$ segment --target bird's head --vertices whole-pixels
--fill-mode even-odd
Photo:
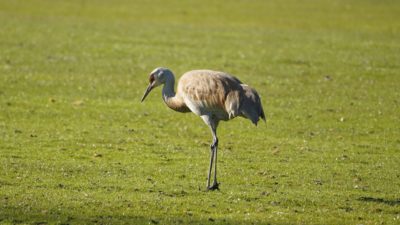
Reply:
[[[146,97],[154,88],[163,84],[166,82],[167,76],[172,74],[172,73],[169,69],[160,67],[155,69],[150,73],[149,78],[149,84],[141,100],[142,103]]]

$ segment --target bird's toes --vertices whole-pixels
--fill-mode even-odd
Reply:
[[[214,191],[215,190],[219,190],[219,184],[218,183],[214,183],[211,187],[207,187],[207,190]]]

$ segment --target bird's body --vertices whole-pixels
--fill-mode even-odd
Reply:
[[[179,112],[192,112],[199,116],[211,114],[215,119],[227,121],[237,116],[242,116],[248,118],[256,124],[260,117],[265,119],[264,113],[261,104],[260,99],[256,91],[245,84],[243,84],[236,78],[228,74],[221,72],[209,70],[195,70],[185,73],[180,79],[177,86],[177,91],[174,97],[168,99],[168,94],[163,94],[165,103],[172,109]],[[166,92],[170,87],[165,86]]]
[[[164,84],[162,92],[163,99],[167,106],[172,109],[179,112],[192,112],[201,117],[206,124],[210,127],[213,135],[213,143],[211,146],[211,157],[207,188],[210,189],[218,189],[218,184],[216,181],[216,160],[218,141],[216,131],[219,121],[223,120],[226,121],[234,118],[240,116],[250,119],[256,125],[261,117],[265,122],[265,117],[259,96],[256,91],[233,76],[223,72],[208,70],[195,70],[185,73],[180,79],[177,86],[177,92],[174,91],[175,78],[173,74],[169,69],[163,68],[156,68],[150,75],[150,84],[141,100],[143,101],[149,92],[155,87]],[[210,188],[210,175],[214,159],[215,163],[214,184]]]

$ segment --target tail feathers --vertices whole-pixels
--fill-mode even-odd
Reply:
[[[261,109],[260,113],[260,117],[262,118],[265,123],[266,121],[266,119],[262,106],[259,108]]]
[[[250,87],[246,85],[242,85],[242,86],[244,90],[244,95],[242,96],[242,100],[240,109],[241,113],[242,114],[247,118],[251,120],[253,124],[257,125],[259,118],[263,119],[266,123],[266,119],[261,102],[261,100],[258,94],[255,90]]]
[[[252,121],[253,124],[257,126],[257,124],[260,119],[260,118],[265,122],[266,122],[266,118],[263,110],[261,104],[260,104],[258,109],[257,111],[257,106],[253,105],[252,106],[256,107],[254,108],[242,109],[241,114],[246,118],[247,118]]]
[[[257,126],[257,123],[259,120],[260,117],[264,122],[265,123],[266,123],[266,119],[263,109],[261,105],[261,102],[259,106],[260,106],[259,116],[258,114],[257,118],[257,122],[256,123],[252,122]]]

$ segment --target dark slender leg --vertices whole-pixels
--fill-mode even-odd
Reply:
[[[216,133],[216,129],[218,125],[218,120],[214,120],[216,119],[211,115],[203,115],[201,117],[206,124],[210,127],[212,134],[213,138],[213,142],[210,147],[211,150],[210,155],[210,164],[208,173],[207,184],[207,190],[216,190],[218,189],[217,176],[217,164],[216,166],[217,160],[217,153],[218,139]],[[210,185],[212,169],[213,165],[214,167],[214,179],[213,184],[211,187]]]
[[[212,157],[214,157],[214,179],[212,187],[208,186],[208,190],[217,190],[219,189],[219,185],[217,181],[217,153],[218,143],[218,139],[216,135],[216,130],[212,128],[213,138],[213,144],[211,145]],[[210,170],[211,172],[211,168],[210,166]]]
[[[207,182],[207,189],[210,189],[210,181],[212,169],[214,156],[214,151],[212,147],[211,146],[210,159],[210,163],[208,175]]]

